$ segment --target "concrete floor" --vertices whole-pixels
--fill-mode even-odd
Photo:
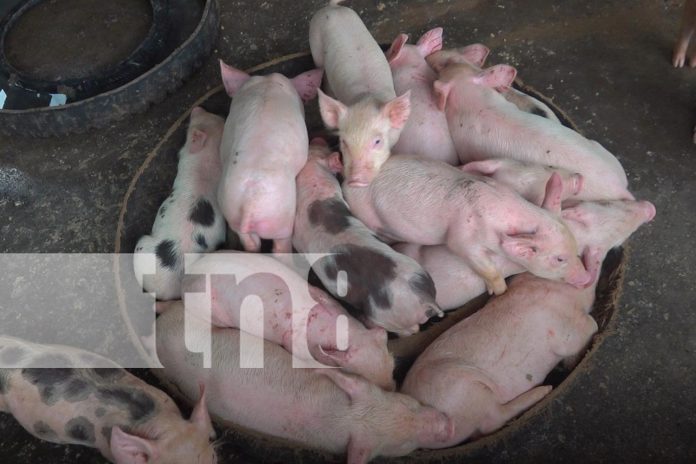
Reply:
[[[398,32],[408,32],[414,37],[435,26],[444,26],[446,47],[481,42],[493,49],[489,62],[515,64],[523,81],[543,92],[568,114],[586,135],[601,142],[623,162],[635,197],[652,201],[659,211],[655,222],[642,228],[630,241],[630,259],[614,331],[568,387],[541,415],[520,426],[515,433],[468,454],[472,462],[696,462],[696,315],[693,311],[696,249],[691,243],[696,215],[696,148],[690,140],[696,117],[696,70],[674,70],[669,63],[678,25],[680,2],[656,0],[493,1],[473,0],[351,0],[346,3],[358,11],[380,43],[390,42]],[[309,17],[325,0],[222,1],[222,28],[217,48],[202,71],[157,107],[99,131],[58,139],[39,140],[0,137],[0,173],[14,172],[27,188],[16,188],[17,183],[0,182],[0,251],[6,252],[112,252],[119,209],[129,182],[144,159],[175,120],[204,92],[218,84],[218,57],[242,69],[288,53],[306,50]],[[94,450],[46,444],[29,437],[10,417],[0,416],[0,462],[103,463]],[[248,462],[238,444],[222,462]]]

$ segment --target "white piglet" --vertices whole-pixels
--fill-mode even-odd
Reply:
[[[408,36],[402,33],[393,41],[386,55],[392,71],[395,90],[399,93],[411,91],[411,113],[393,150],[395,154],[403,153],[442,161],[452,165],[459,165],[459,159],[450,135],[447,120],[444,113],[437,106],[432,87],[437,75],[425,60],[426,56],[441,49],[443,28],[435,28],[425,33],[415,45],[407,44]]]
[[[508,158],[554,166],[582,174],[584,178],[584,187],[577,198],[583,200],[634,199],[627,189],[627,177],[619,161],[601,145],[562,125],[520,110],[501,95],[500,91],[509,88],[517,74],[515,68],[507,65],[496,65],[482,71],[479,67],[465,61],[450,63],[448,55],[437,52],[427,57],[428,62],[439,74],[439,79],[433,85],[441,109],[445,109],[452,137],[460,159],[472,161],[494,158]]]
[[[390,155],[391,148],[397,141],[410,113],[410,93],[406,92],[397,98],[394,88],[391,71],[385,55],[360,18],[352,9],[339,6],[340,0],[331,0],[330,4],[318,11],[310,21],[310,48],[316,66],[325,68],[327,92],[333,95],[335,99],[319,91],[319,103],[322,119],[329,129],[338,129],[345,168],[344,173],[349,185],[357,187],[367,186]]]
[[[261,238],[274,240],[273,251],[277,253],[291,253],[291,240],[295,210],[295,178],[306,162],[308,149],[308,136],[305,124],[303,102],[314,98],[321,80],[322,70],[316,69],[300,74],[291,80],[277,73],[266,76],[251,76],[221,62],[222,79],[228,95],[234,96],[226,122],[221,147],[223,171],[217,194],[222,211],[232,230],[238,234],[246,251],[260,251]]]

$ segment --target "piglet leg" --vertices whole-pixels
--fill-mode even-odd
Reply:
[[[510,420],[514,418],[540,401],[551,391],[552,387],[548,386],[539,386],[531,389],[523,393],[507,403],[500,405],[495,412],[492,412],[488,422],[483,425],[480,430],[484,434],[492,433],[497,430]]]

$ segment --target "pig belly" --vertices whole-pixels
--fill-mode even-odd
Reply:
[[[584,175],[584,188],[575,198],[582,200],[620,199],[634,199],[626,189],[627,183],[625,172],[617,159],[596,142],[588,140],[572,130],[565,127],[522,112],[512,116],[508,114],[502,115],[495,109],[486,108],[476,116],[469,112],[457,114],[451,108],[448,112],[448,121],[460,158],[471,161],[500,157],[544,164],[567,169]],[[533,117],[539,121],[528,119]]]

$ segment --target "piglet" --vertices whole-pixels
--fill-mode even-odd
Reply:
[[[437,96],[439,108],[445,109],[452,138],[460,158],[472,161],[494,158],[509,158],[562,168],[582,174],[584,178],[584,188],[577,198],[583,200],[634,199],[627,189],[626,175],[618,160],[597,142],[589,140],[567,127],[521,111],[502,96],[498,90],[510,88],[516,74],[515,68],[505,65],[497,65],[482,71],[475,65],[465,62],[449,64],[437,52],[426,57],[429,63],[439,74],[439,78],[434,84],[434,91]]]
[[[584,289],[539,278],[527,273],[514,277],[505,295],[491,299],[485,307],[452,327],[432,343],[415,362],[404,381],[402,391],[433,407],[448,412],[455,422],[455,437],[443,447],[455,445],[468,438],[495,431],[511,419],[543,398],[550,390],[550,386],[539,386],[556,364],[582,352],[597,329],[597,324],[589,314],[594,300],[597,275],[607,251],[622,242],[641,225],[654,217],[655,209],[649,202],[616,201],[612,202],[581,203],[566,212],[566,219],[575,223],[575,232],[584,231],[584,259],[592,274],[593,284]]]
[[[404,380],[402,391],[429,405],[447,412],[455,422],[454,438],[440,447],[454,446],[469,438],[491,433],[519,414],[539,401],[551,390],[551,386],[539,386],[553,367],[566,357],[575,355],[586,346],[590,338],[597,330],[597,324],[588,314],[594,298],[594,288],[579,289],[563,283],[550,281],[526,273],[513,278],[509,289],[504,295],[491,299],[484,308],[455,325],[439,337],[419,356]]]
[[[410,113],[410,95],[408,91],[397,98],[395,92],[390,69],[386,57],[355,11],[337,4],[342,0],[331,0],[329,4],[315,13],[310,23],[309,39],[312,56],[316,66],[325,69],[327,90],[335,99],[319,91],[319,105],[322,118],[328,128],[338,130],[345,167],[344,174],[349,184],[356,187],[367,186],[390,154],[391,147],[396,143]]]
[[[289,353],[273,343],[245,336],[254,342],[240,346],[240,330],[215,328],[212,332],[212,368],[204,368],[198,356],[191,356],[187,349],[202,351],[206,349],[208,326],[186,321],[185,330],[183,310],[169,310],[157,320],[158,358],[165,368],[157,371],[157,375],[190,399],[194,399],[200,382],[206,387],[208,408],[214,418],[252,430],[337,454],[347,453],[347,462],[353,464],[365,463],[377,455],[402,456],[419,447],[436,447],[452,439],[453,423],[446,415],[432,408],[426,407],[407,395],[385,391],[356,375],[344,373],[337,369],[295,369]],[[263,358],[263,368],[240,368],[240,359]],[[184,330],[188,339],[184,344]]]
[[[404,153],[445,162],[454,166],[461,163],[451,137],[445,113],[439,109],[433,91],[433,84],[437,79],[437,75],[426,61],[426,56],[439,51],[441,57],[447,57],[447,64],[467,59],[481,66],[489,53],[489,49],[481,44],[475,44],[457,49],[442,51],[442,28],[435,28],[425,33],[414,46],[407,44],[408,38],[407,34],[400,34],[392,43],[386,54],[392,72],[395,90],[399,94],[411,91],[411,113],[393,150],[395,154]],[[531,96],[515,89],[511,88],[502,95],[521,110],[533,114],[558,122],[557,116],[546,104]]]
[[[564,201],[568,199],[577,198],[578,194],[582,191],[583,179],[582,175],[562,168],[555,168],[550,166],[504,158],[474,161],[461,166],[462,171],[477,175],[490,177],[514,190],[524,198],[537,206],[541,206],[546,194],[546,187],[553,173],[557,173],[561,180],[562,185],[561,200]]]
[[[407,44],[408,36],[402,33],[394,40],[386,54],[393,77],[395,91],[399,94],[410,91],[411,113],[393,149],[394,153],[404,153],[441,161],[453,165],[459,164],[459,159],[452,141],[444,112],[439,109],[432,90],[433,82],[437,79],[437,75],[427,63],[424,58],[433,52],[441,50],[443,29],[439,27],[425,33],[414,46]]]
[[[435,288],[431,278],[414,260],[398,253],[381,241],[361,222],[351,214],[343,198],[340,185],[333,173],[341,169],[337,153],[331,153],[323,139],[314,139],[310,145],[308,162],[297,178],[297,210],[293,235],[293,244],[296,250],[303,253],[329,253],[330,255],[314,263],[313,269],[327,289],[335,296],[344,300],[371,326],[378,326],[401,335],[409,335],[419,330],[419,324],[425,323],[430,317],[442,313],[435,302]],[[345,273],[345,288],[338,283],[341,270]]]
[[[490,52],[489,48],[481,44],[472,44],[467,46],[458,48],[439,51],[437,65],[439,69],[458,63],[467,63],[478,68],[483,66],[487,57]],[[553,111],[544,103],[538,99],[526,93],[511,87],[496,88],[506,100],[514,105],[520,110],[527,113],[545,118],[556,123],[560,123],[559,119]]]
[[[315,360],[330,366],[339,366],[349,372],[357,373],[386,389],[394,389],[393,373],[394,360],[387,348],[387,334],[383,328],[368,329],[346,312],[339,304],[323,291],[311,286],[294,271],[275,259],[265,255],[242,253],[216,253],[207,255],[188,268],[182,285],[187,311],[207,321],[207,306],[210,301],[210,320],[214,326],[237,328],[279,344],[300,359]],[[263,304],[263,312],[240,311],[246,297],[256,295]],[[339,327],[347,327],[348,339],[343,342],[339,339]],[[194,297],[193,292],[206,292],[206,298]],[[209,290],[206,282],[209,278]]]
[[[353,213],[369,227],[389,239],[423,245],[446,244],[451,251],[465,260],[472,269],[485,280],[489,293],[502,294],[506,288],[504,277],[489,256],[495,254],[502,255],[540,277],[563,280],[579,287],[589,284],[589,276],[578,256],[576,240],[559,218],[562,185],[557,173],[551,176],[543,209],[530,204],[511,189],[491,179],[470,175],[444,163],[405,156],[391,157],[368,188],[359,189],[344,185],[344,193]]]
[[[217,203],[216,192],[221,170],[220,154],[219,150],[224,121],[221,117],[207,112],[199,106],[192,110],[185,146],[179,152],[178,172],[170,195],[160,207],[153,225],[151,235],[145,235],[137,242],[133,262],[136,277],[146,292],[154,292],[157,299],[168,300],[181,298],[180,287],[184,269],[184,254],[189,253],[202,253],[214,250],[226,239],[226,225]],[[156,271],[154,275],[148,272],[149,256],[152,252],[156,256]]]
[[[604,243],[607,250],[620,245],[641,225],[652,220],[655,214],[655,207],[648,201],[614,200],[597,202],[581,202],[565,209],[561,213],[561,217],[577,240],[579,249],[583,250],[597,243]],[[485,282],[459,257],[455,255],[444,246],[422,246],[404,243],[393,246],[396,250],[417,260],[433,278],[436,287],[437,302],[445,311],[458,308],[484,292],[486,288]],[[493,256],[492,259],[502,275],[506,277],[523,272],[524,268],[501,256]]]
[[[176,405],[169,396],[122,369],[106,358],[82,350],[52,345],[39,345],[10,337],[0,336],[0,360],[3,366],[17,367],[0,369],[0,412],[10,413],[30,433],[37,438],[59,444],[77,444],[96,448],[111,462],[118,464],[189,464],[193,463],[210,464],[217,462],[215,450],[210,441],[214,433],[205,404],[204,389],[193,391],[191,398],[199,398],[189,421],[184,419]],[[103,368],[76,368],[83,365],[98,366]]]
[[[314,98],[323,72],[317,69],[306,72],[290,80],[279,74],[264,76],[251,76],[220,61],[224,86],[229,96],[234,96],[225,125],[221,149],[221,158],[224,165],[217,195],[223,214],[232,230],[238,234],[246,251],[260,251],[261,239],[273,239],[273,251],[277,253],[290,253],[295,205],[295,177],[305,164],[307,155],[308,139],[304,118],[304,108],[302,100],[308,101]]]

